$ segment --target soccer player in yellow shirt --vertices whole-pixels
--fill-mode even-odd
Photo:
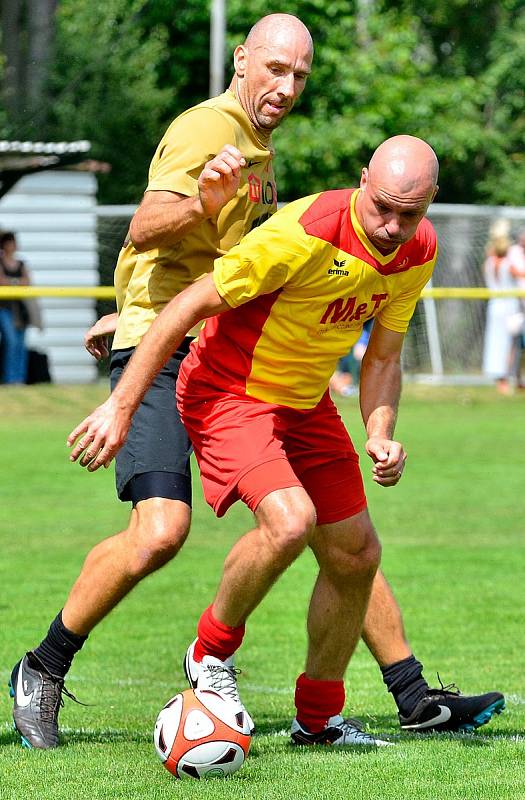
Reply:
[[[182,367],[177,390],[179,411],[193,443],[207,500],[219,517],[239,498],[254,512],[257,527],[240,538],[228,555],[216,598],[200,619],[195,642],[188,648],[184,666],[191,685],[223,693],[239,713],[247,713],[238,695],[232,657],[243,639],[246,619],[281,574],[308,545],[320,564],[308,615],[308,649],[305,671],[297,680],[295,697],[297,712],[290,731],[295,744],[383,744],[342,716],[345,699],[343,676],[364,624],[364,638],[383,668],[387,686],[413,703],[411,713],[400,712],[401,727],[414,730],[474,729],[504,707],[503,695],[495,692],[470,698],[445,690],[430,690],[403,636],[398,611],[380,574],[368,614],[367,607],[380,557],[380,546],[368,512],[357,455],[327,390],[336,360],[358,339],[365,320],[375,320],[362,368],[360,402],[375,482],[392,487],[402,476],[406,456],[402,445],[393,438],[401,385],[400,356],[404,335],[421,291],[432,273],[437,253],[436,233],[424,215],[437,190],[438,163],[429,144],[411,136],[399,136],[382,143],[362,173],[359,189],[325,192],[291,203],[245,237],[240,245],[215,262],[214,271],[179,294],[153,322],[111,397],[69,435],[71,445],[81,435],[70,456],[92,471],[108,464],[124,441],[133,416],[152,380],[194,324],[207,320]],[[219,179],[225,185],[240,182],[244,157],[231,149],[236,165]],[[392,663],[392,648],[399,647],[399,658]]]
[[[114,389],[134,349],[164,306],[177,294],[213,269],[214,259],[226,253],[248,232],[277,211],[277,196],[273,166],[272,132],[285,118],[304,89],[311,67],[313,48],[310,33],[300,20],[289,14],[272,14],[258,21],[234,52],[234,73],[229,90],[188,110],[174,120],[159,144],[152,161],[145,195],[132,221],[128,240],[121,251],[115,272],[118,314],[101,319],[87,336],[87,348],[96,356],[106,355],[105,335],[115,332],[111,358],[111,382]],[[178,416],[174,395],[178,370],[193,337],[188,335],[178,346],[155,380],[136,415],[128,442],[117,458],[116,476],[119,498],[133,503],[128,529],[97,544],[90,552],[62,610],[53,621],[43,642],[14,667],[11,678],[15,723],[26,745],[44,749],[58,745],[58,717],[64,680],[72,659],[90,632],[139,581],[175,556],[188,534],[191,514],[190,442]],[[239,150],[243,153],[240,180],[226,186],[222,179],[236,169]]]

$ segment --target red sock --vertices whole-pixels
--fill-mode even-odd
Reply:
[[[236,651],[242,642],[245,630],[245,625],[234,627],[228,626],[215,618],[212,611],[212,606],[209,606],[202,615],[198,624],[198,638],[194,650],[194,660],[200,663],[204,655],[210,655],[224,661]]]
[[[324,729],[330,717],[340,714],[345,702],[345,691],[343,681],[325,681],[309,679],[304,672],[297,680],[295,694],[295,703],[297,711],[297,721],[311,733],[315,733]]]

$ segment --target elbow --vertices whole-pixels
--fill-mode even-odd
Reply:
[[[147,236],[144,228],[136,218],[134,217],[131,223],[129,231],[130,239],[136,251],[139,253],[145,252],[152,247],[150,240]]]
[[[384,372],[401,372],[401,358],[399,353],[380,356],[369,354],[367,350],[363,358],[361,369],[364,370],[369,369],[373,371]]]

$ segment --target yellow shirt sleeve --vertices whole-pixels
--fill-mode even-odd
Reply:
[[[152,161],[146,191],[171,191],[187,196],[194,196],[198,190],[197,181],[205,163],[215,156],[227,144],[236,145],[236,131],[234,125],[224,115],[212,108],[198,107],[179,117],[171,124],[159,145]]]
[[[413,268],[406,273],[406,282],[399,293],[383,308],[377,318],[383,327],[393,331],[403,333],[407,331],[409,324],[422,291],[430,279],[437,259],[437,248],[433,259],[417,268]],[[396,276],[397,281],[401,276]]]
[[[240,243],[224,256],[216,260],[213,275],[218,294],[232,307],[237,307],[261,295],[272,293],[291,281],[312,256],[312,248],[307,246],[303,229],[290,214],[286,213],[288,209],[283,209],[244,237]]]

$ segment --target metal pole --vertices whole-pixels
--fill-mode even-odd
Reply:
[[[225,46],[226,18],[225,5],[227,0],[211,0],[210,37],[210,97],[214,97],[224,91],[224,80],[225,70],[224,66]]]
[[[425,321],[429,346],[429,351],[433,376],[443,376],[443,363],[437,316],[436,301],[431,297],[427,297],[423,299],[425,314]],[[426,285],[427,288],[432,288],[432,279]]]

